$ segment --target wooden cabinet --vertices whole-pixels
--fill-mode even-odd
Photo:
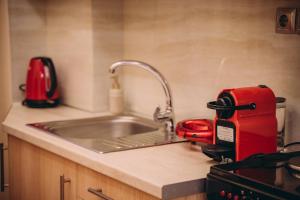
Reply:
[[[78,180],[77,189],[78,195],[81,200],[103,200],[88,191],[89,187],[95,190],[101,190],[104,195],[109,197],[115,200],[158,200],[158,199],[148,194],[115,180],[85,167],[79,165],[77,169],[78,171],[77,182]],[[198,194],[197,195],[193,195],[186,197],[182,197],[173,200],[200,200],[206,199],[204,194]]]
[[[157,198],[137,189],[97,172],[42,149],[9,135],[8,143],[9,147],[10,183],[10,200],[94,200],[158,200]],[[176,199],[177,200],[194,200],[205,199],[203,195],[200,194]],[[63,175],[65,179],[65,183],[60,180]],[[105,198],[99,198],[101,194]]]
[[[88,191],[90,189],[103,191],[101,193],[109,198],[117,200],[117,199],[124,200],[156,200],[158,199],[148,194],[129,186],[118,181],[101,174],[82,166],[78,166],[78,180],[77,189],[78,195],[81,199],[88,200],[99,200],[101,199],[94,194]]]
[[[38,152],[36,152],[37,148],[27,143],[23,143],[21,140],[13,139],[9,139],[9,153],[10,181],[9,179],[10,187],[10,199],[15,200],[21,199],[24,200],[39,199],[39,195],[37,191],[40,191],[40,185],[39,172],[40,168],[39,163],[40,158]]]
[[[64,200],[76,200],[77,169],[77,165],[70,161],[62,158],[46,151],[39,149],[40,158],[39,163],[40,167],[40,171],[39,175],[40,181],[40,200],[62,200],[61,195],[63,195]]]
[[[9,147],[10,184],[10,200],[62,200],[61,196],[64,192],[64,200],[72,200],[76,199],[76,164],[39,148],[23,141],[13,137],[9,137],[8,143]],[[69,179],[69,182],[61,183],[61,176],[65,176],[65,179]]]

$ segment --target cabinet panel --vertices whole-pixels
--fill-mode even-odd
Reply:
[[[77,188],[78,196],[83,200],[102,200],[102,199],[88,192],[88,188],[98,189],[102,189],[103,194],[115,200],[158,200],[158,198],[151,196],[151,195],[132,187],[99,173],[78,164],[77,171],[78,169],[77,182]],[[176,200],[205,200],[206,198],[205,193],[199,194],[173,199]]]
[[[102,189],[103,194],[115,200],[125,200],[123,199],[130,200],[158,200],[158,199],[144,192],[139,190],[113,179],[82,166],[78,165],[78,174],[77,179],[78,183],[77,186],[78,196],[85,200],[103,200],[99,197],[97,197],[89,192],[88,191],[89,186],[94,189]]]
[[[60,182],[60,176],[64,176],[66,179],[70,179],[70,182],[64,183],[64,200],[72,200],[76,199],[76,164],[68,160],[64,159],[49,152],[42,150],[40,152],[41,157],[40,162],[40,177],[41,183],[40,190],[42,200],[60,200],[61,191]]]
[[[11,200],[61,200],[60,193],[61,195],[60,176],[63,175],[72,181],[64,184],[64,200],[76,200],[76,164],[70,161],[49,152],[43,150],[35,146],[11,136],[9,138],[9,154],[10,176],[10,196]]]
[[[40,158],[39,149],[27,143],[23,143],[21,140],[9,138],[9,162],[10,172],[9,170],[10,178],[10,200],[40,200],[40,193],[39,195],[40,188],[40,184],[39,173],[40,169],[39,162]]]
[[[10,176],[10,200],[61,200],[60,176],[64,175],[64,177],[70,179],[70,182],[64,183],[64,200],[104,200],[94,194],[88,192],[88,188],[97,189],[101,189],[103,194],[114,200],[158,200],[158,198],[125,184],[119,181],[68,160],[23,141],[12,136],[9,136],[9,154]],[[197,200],[206,199],[204,194],[199,194],[186,197],[179,198],[175,200]]]

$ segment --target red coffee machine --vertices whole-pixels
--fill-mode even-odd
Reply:
[[[218,96],[217,101],[212,101],[207,104],[208,108],[216,110],[216,116],[214,120],[214,124],[213,145],[208,145],[203,148],[203,153],[218,161],[229,159],[233,161],[239,161],[251,155],[259,153],[272,153],[276,152],[277,121],[276,118],[276,99],[271,89],[263,85],[256,87],[251,87],[231,89],[224,89]]]
[[[55,69],[54,65],[51,59],[47,57],[36,57],[31,59],[28,67],[26,85],[26,89],[24,89],[26,94],[26,98],[22,103],[30,107],[36,108],[53,107],[59,105],[59,95],[57,85],[57,81]],[[22,84],[19,89],[23,89]]]

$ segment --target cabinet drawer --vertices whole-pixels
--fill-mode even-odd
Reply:
[[[90,187],[95,190],[101,190],[104,195],[114,200],[156,200],[158,199],[146,193],[127,185],[116,180],[94,171],[85,167],[78,165],[78,169],[77,182],[78,180],[77,188],[78,194],[81,199],[86,200],[103,200],[106,198],[101,198],[92,193],[88,191]]]

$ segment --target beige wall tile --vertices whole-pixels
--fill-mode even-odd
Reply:
[[[98,0],[76,1],[67,0],[63,1],[12,0],[10,6],[13,64],[13,87],[14,99],[19,101],[22,97],[16,87],[25,80],[26,69],[29,58],[36,55],[48,54],[53,58],[56,65],[65,104],[91,111],[108,110],[108,100],[107,92],[110,86],[107,70],[109,65],[114,61],[122,58],[142,60],[151,64],[161,71],[170,83],[173,93],[177,120],[194,117],[212,118],[215,114],[205,106],[207,102],[215,99],[218,93],[224,88],[250,86],[261,84],[265,84],[272,88],[277,96],[285,96],[288,101],[288,130],[294,137],[300,129],[300,108],[298,104],[300,97],[298,77],[300,73],[300,59],[299,55],[300,45],[300,35],[275,34],[274,24],[275,11],[277,7],[300,7],[299,0],[270,0],[266,1],[256,0],[231,0],[227,1],[217,0],[206,1],[202,0],[154,0],[150,1],[126,0],[103,1]],[[127,109],[151,117],[155,107],[159,104],[163,106],[165,102],[162,89],[158,82],[148,73],[138,69],[125,69],[122,79]]]
[[[94,87],[93,91],[94,97],[94,109],[103,111],[108,109],[108,89],[110,88],[109,73],[109,67],[114,61],[122,59],[123,53],[123,10],[123,1],[121,0],[106,1],[100,0],[92,0],[92,7],[93,41],[93,56],[94,68],[93,75],[94,81],[93,85]]]
[[[274,0],[264,1],[257,0],[229,1],[213,0],[209,1],[199,0],[159,0],[149,1],[127,0],[124,3],[124,58],[142,60],[153,65],[162,72],[170,83],[173,93],[177,120],[194,117],[212,118],[215,114],[205,106],[207,102],[214,99],[223,88],[250,86],[265,84],[272,88],[276,95],[286,97],[288,101],[288,108],[290,117],[288,131],[295,136],[300,130],[300,107],[297,103],[300,99],[300,86],[298,79],[300,72],[300,59],[299,55],[300,47],[300,35],[290,35],[276,34],[274,30],[274,20],[276,8],[282,6],[295,6],[300,7],[300,1],[278,1]],[[123,84],[126,96],[126,103],[130,110],[151,116],[157,104],[164,105],[163,93],[159,85],[153,87],[156,81],[147,74],[134,69],[124,71]]]
[[[75,0],[77,1],[67,0],[62,1],[58,0],[47,1],[46,11],[47,27],[46,25],[47,54],[52,57],[56,64],[60,87],[64,103],[75,107],[91,111],[93,111],[93,72],[92,25],[91,1],[87,1]]]
[[[108,67],[114,61],[122,57],[122,9],[123,5],[121,0],[108,1],[88,0],[84,1],[80,0],[45,0],[41,1],[33,0],[14,0],[10,2],[10,13],[13,54],[13,84],[14,100],[19,101],[24,98],[18,89],[18,85],[25,82],[27,66],[30,58],[35,56],[46,55],[52,58],[55,64],[63,103],[71,106],[90,111],[106,111],[108,108],[108,97],[107,92],[109,86],[108,73]]]
[[[11,0],[7,2],[9,6],[11,43],[12,55],[12,83],[13,101],[21,101],[24,97],[21,91],[19,91],[18,86],[26,81],[27,66],[31,57],[38,56],[42,56],[46,54],[46,34],[45,1],[35,0]]]

